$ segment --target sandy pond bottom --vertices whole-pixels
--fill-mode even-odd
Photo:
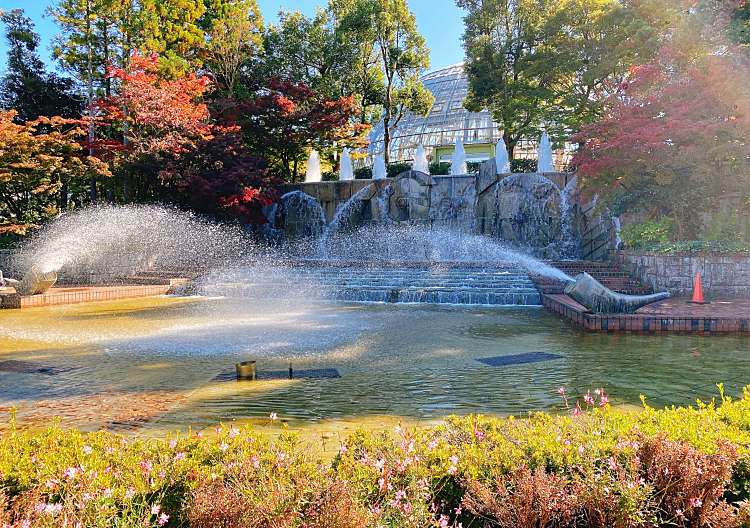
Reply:
[[[465,308],[431,306],[308,304],[300,301],[266,304],[255,300],[163,297],[0,312],[0,409],[4,428],[11,409],[16,409],[19,425],[38,428],[57,418],[65,425],[90,430],[105,428],[130,434],[158,435],[174,429],[203,429],[224,421],[250,422],[272,433],[284,426],[321,438],[322,449],[332,449],[339,438],[358,427],[389,428],[399,423],[424,424],[436,422],[446,415],[472,413],[518,415],[534,410],[562,410],[556,389],[565,385],[572,394],[603,386],[617,405],[637,405],[643,393],[652,405],[687,404],[716,395],[716,382],[723,382],[731,395],[750,382],[750,339],[738,337],[586,335],[539,308]],[[232,371],[235,361],[255,358],[261,372],[295,370],[336,369],[341,378],[271,380],[251,382],[222,381],[214,379]],[[493,367],[477,359],[506,357]],[[273,423],[268,417],[274,411],[281,418]]]

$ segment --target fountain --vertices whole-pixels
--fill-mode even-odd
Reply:
[[[495,159],[497,174],[504,174],[511,173],[511,169],[509,157],[506,144],[503,138],[501,137],[496,146],[496,154]]]
[[[24,293],[38,293],[43,284],[51,286],[55,275],[63,271],[66,278],[85,283],[101,283],[115,281],[149,269],[190,270],[225,264],[247,257],[254,247],[241,229],[204,220],[195,215],[159,206],[98,206],[64,214],[28,241],[14,257],[16,269],[29,270],[19,285]]]
[[[320,158],[318,151],[312,150],[309,156],[307,162],[305,183],[316,183],[322,181]]]
[[[378,180],[382,180],[387,178],[387,171],[385,162],[383,154],[378,154],[375,158],[373,169],[373,179]]]
[[[565,289],[566,294],[593,312],[601,314],[634,314],[639,308],[669,298],[670,293],[664,292],[651,295],[639,296],[626,295],[617,293],[607,288],[587,273],[581,273],[573,281],[569,282]]]
[[[560,257],[566,259],[575,259],[578,255],[578,242],[574,233],[574,195],[577,189],[577,177],[573,176],[560,194],[561,226]]]
[[[554,172],[555,171],[552,148],[549,136],[546,131],[542,135],[539,145],[538,152],[538,161],[537,172],[540,173]]]
[[[420,144],[417,148],[415,153],[415,157],[414,161],[412,165],[412,170],[426,174],[429,174],[429,164],[424,146]]]
[[[344,147],[342,154],[340,164],[339,181],[349,181],[354,180],[354,172],[349,149]]]
[[[450,174],[454,176],[459,175],[464,175],[468,173],[465,151],[463,142],[459,137],[455,144],[455,149],[452,157]]]

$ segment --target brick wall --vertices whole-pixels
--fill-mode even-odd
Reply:
[[[709,297],[741,297],[750,298],[750,256],[737,254],[704,254],[666,255],[628,251],[618,251],[616,257],[621,266],[641,281],[652,286],[656,290],[667,290],[678,296],[688,296],[692,294],[693,279],[697,271],[701,272],[705,295]]]

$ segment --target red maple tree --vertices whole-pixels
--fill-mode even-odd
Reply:
[[[575,138],[582,146],[573,161],[584,187],[599,193],[606,199],[627,198],[640,210],[651,208],[653,214],[666,214],[674,217],[679,236],[686,237],[696,236],[696,213],[715,207],[717,198],[744,192],[749,188],[748,163],[750,132],[750,75],[734,54],[711,53],[685,60],[676,50],[665,47],[656,62],[633,68],[629,79],[608,102],[608,112],[602,120],[586,127]]]
[[[274,169],[278,170],[287,180],[295,181],[311,147],[323,151],[343,144],[352,146],[363,144],[363,132],[369,127],[356,122],[358,107],[354,97],[345,97],[337,99],[327,99],[304,84],[291,82],[273,78],[266,83],[267,87],[256,96],[245,101],[229,101],[219,106],[218,115],[224,123],[240,125],[246,142],[253,152],[267,158]]]

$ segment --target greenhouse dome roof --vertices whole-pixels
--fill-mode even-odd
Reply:
[[[452,147],[458,138],[462,139],[465,145],[480,144],[495,144],[501,136],[499,129],[488,111],[470,112],[464,108],[463,103],[468,91],[468,83],[463,64],[457,64],[427,74],[421,78],[425,86],[436,97],[433,106],[426,117],[407,113],[393,132],[390,151],[392,161],[401,161],[413,159],[415,149],[421,143],[429,152],[437,147]],[[370,138],[369,154],[374,155],[383,151],[384,126],[382,120],[373,128]]]

